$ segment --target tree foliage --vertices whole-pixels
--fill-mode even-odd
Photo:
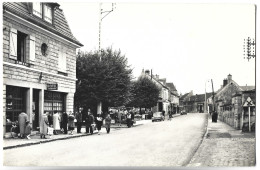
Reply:
[[[131,89],[131,102],[128,103],[129,106],[144,108],[150,108],[154,106],[156,106],[157,102],[158,102],[160,90],[154,82],[152,82],[152,80],[146,77],[141,77],[136,81],[132,82]]]
[[[78,80],[77,83],[75,97],[75,105],[78,107],[85,107],[92,108],[91,107],[96,107],[97,102],[102,102],[104,106],[119,106],[124,105],[128,98],[129,94],[130,83],[132,78],[132,70],[127,63],[127,58],[121,54],[121,51],[113,51],[112,48],[107,48],[106,50],[102,50],[101,57],[101,61],[97,51],[93,53],[91,52],[85,54],[77,57],[76,64],[76,75]]]

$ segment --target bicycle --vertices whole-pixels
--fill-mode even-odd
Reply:
[[[12,138],[18,138],[19,131],[18,122],[12,122],[12,126],[10,132],[11,130],[11,134]]]

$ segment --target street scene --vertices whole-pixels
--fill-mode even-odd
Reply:
[[[3,62],[2,110],[3,122],[3,167],[55,167],[66,166],[83,167],[153,167],[157,168],[182,167],[190,168],[205,167],[256,167],[256,97],[256,5],[251,2],[243,4],[233,3],[228,4],[198,3],[148,3],[100,2],[3,2]]]

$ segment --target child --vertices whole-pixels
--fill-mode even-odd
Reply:
[[[30,140],[32,138],[30,138],[32,127],[30,125],[29,121],[26,121],[25,134],[26,137],[28,137],[26,138]]]

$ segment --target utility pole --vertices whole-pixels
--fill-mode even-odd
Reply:
[[[116,4],[112,3],[112,9],[108,11],[103,11],[102,7],[102,3],[99,3],[99,48],[98,55],[101,63],[102,58],[101,43],[101,28],[102,20],[110,13],[114,10],[114,5]],[[97,104],[97,113],[101,113],[102,109],[102,103],[100,100]],[[104,16],[101,15],[105,14],[104,15]]]
[[[251,58],[255,58],[256,54],[255,56],[256,51],[255,47],[256,45],[254,37],[252,40],[249,36],[247,39],[244,39],[244,43],[243,48],[244,52],[243,56],[244,54],[244,59],[248,59],[248,62]]]

